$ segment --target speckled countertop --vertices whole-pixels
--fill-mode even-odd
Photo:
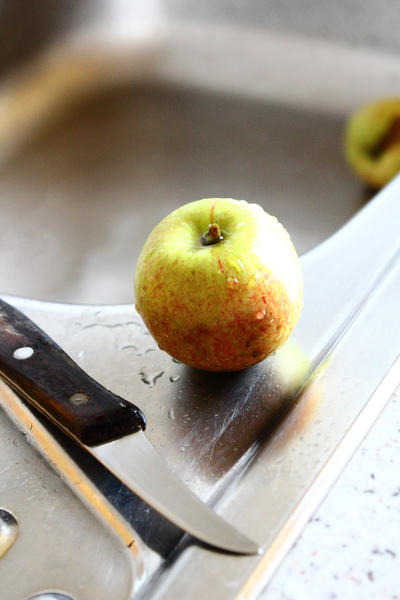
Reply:
[[[258,600],[348,600],[400,600],[400,394],[399,389],[381,415],[301,535]]]

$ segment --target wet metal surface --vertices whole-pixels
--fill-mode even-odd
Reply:
[[[175,362],[159,350],[133,310],[132,280],[136,257],[151,227],[171,210],[184,202],[207,196],[232,196],[260,203],[287,226],[300,255],[324,241],[363,206],[367,197],[342,161],[342,131],[347,112],[373,94],[398,90],[399,58],[336,46],[322,41],[265,31],[257,18],[257,30],[204,23],[166,24],[159,30],[158,3],[149,3],[147,19],[154,18],[155,28],[141,39],[132,25],[129,48],[108,46],[111,30],[126,31],[110,9],[94,45],[62,44],[20,73],[20,80],[4,80],[0,119],[0,213],[3,221],[0,248],[1,292],[64,302],[129,303],[123,306],[81,306],[49,304],[15,299],[87,372],[116,393],[140,406],[148,414],[148,437],[186,484],[230,521],[264,542],[266,560],[218,554],[195,544],[139,500],[95,460],[52,428],[40,452],[67,477],[80,498],[84,480],[92,491],[80,503],[1,411],[0,461],[2,505],[17,515],[21,534],[0,561],[0,576],[9,600],[20,600],[45,590],[60,590],[77,600],[130,597],[133,583],[142,583],[137,595],[154,600],[191,597],[230,600],[241,588],[245,598],[255,597],[389,396],[399,376],[391,368],[398,351],[393,335],[398,335],[398,259],[393,258],[398,240],[398,186],[365,211],[360,222],[302,258],[306,281],[305,312],[290,343],[280,353],[246,372],[226,375],[204,375]],[[2,401],[30,442],[38,444],[38,429],[29,430],[37,416],[2,391]],[[116,542],[87,509],[89,504],[121,537]],[[132,528],[127,531],[106,509],[103,494]],[[19,577],[21,563],[32,569],[32,555],[38,558],[27,579]],[[79,467],[64,469],[71,456]],[[137,551],[126,560],[126,546]],[[388,372],[392,374],[384,388],[380,384]],[[30,51],[16,54],[19,62]]]
[[[46,461],[56,461],[61,468],[63,462],[55,453],[51,459],[51,445],[35,425],[36,420],[28,414],[24,420],[11,393],[2,387],[0,391],[2,406],[14,407],[12,415],[18,422],[20,431],[0,407],[0,485],[2,506],[0,510],[0,576],[1,586],[0,597],[9,600],[19,600],[35,596],[44,590],[57,590],[76,600],[111,599],[125,600],[140,579],[140,562],[133,563],[133,556],[119,537],[89,509],[89,503],[82,503],[82,496],[74,494]],[[77,488],[84,486],[84,479],[76,472],[71,478]],[[46,447],[45,459],[31,444],[32,440],[43,451]]]
[[[399,383],[398,342],[400,334],[397,312],[399,288],[398,220],[398,179],[337,235],[302,259],[306,289],[313,289],[291,341],[268,360],[242,372],[210,375],[184,366],[157,349],[132,305],[101,307],[48,304],[18,299],[13,301],[63,346],[89,373],[114,392],[139,405],[148,415],[147,435],[169,465],[193,491],[216,506],[221,515],[253,537],[263,535],[266,559],[230,556],[201,547],[170,526],[90,458],[63,445],[93,481],[127,519],[142,539],[141,554],[147,573],[139,594],[145,599],[183,597],[188,591],[201,599],[212,584],[214,600],[230,598],[232,590],[247,589],[252,597],[262,587],[295,537]],[[351,251],[360,244],[367,249],[363,255]],[[342,295],[351,280],[353,294]],[[341,265],[341,274],[335,277],[336,265]],[[329,298],[329,304],[321,306],[322,298]],[[320,287],[310,285],[316,278]],[[341,275],[343,285],[336,285]]]

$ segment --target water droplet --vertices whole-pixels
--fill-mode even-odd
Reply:
[[[132,344],[127,344],[122,346],[121,345],[121,350],[129,350],[136,351],[138,350],[137,346],[136,346]]]
[[[147,348],[141,348],[143,349],[136,348],[137,352],[136,351],[136,356],[139,357],[144,356],[144,355],[157,350],[156,349],[155,347],[149,347]]]
[[[236,273],[240,273],[241,271],[240,267],[239,266],[239,262],[236,256],[234,255],[230,255],[227,259],[227,263],[231,270],[235,271]]]
[[[253,275],[252,276],[248,282],[248,287],[251,288],[255,287],[256,283],[257,285],[257,281],[260,277],[260,275],[261,274],[257,273]]]
[[[175,415],[174,410],[171,406],[171,408],[169,408],[168,413],[168,418],[172,420],[175,420]]]
[[[239,282],[237,278],[229,276],[227,279],[226,283],[227,285],[230,289],[234,289],[238,284]]]
[[[179,375],[173,375],[169,377],[169,379],[171,382],[175,382],[179,380],[182,377]]]
[[[261,310],[257,312],[255,316],[257,320],[261,320],[265,318],[266,314],[266,312],[265,310]]]
[[[162,371],[148,372],[147,369],[143,368],[139,373],[140,376],[142,381],[143,382],[151,388],[155,386],[157,379],[159,379],[164,373],[164,371]]]
[[[191,418],[189,414],[185,414],[183,418],[184,422],[190,422]]]

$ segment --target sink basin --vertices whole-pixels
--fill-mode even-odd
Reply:
[[[236,197],[259,203],[269,212],[277,216],[290,232],[298,252],[304,253],[338,229],[363,203],[363,191],[348,171],[342,157],[343,118],[318,114],[265,102],[233,98],[226,95],[194,91],[164,86],[140,87],[132,85],[85,100],[36,137],[2,168],[0,176],[0,204],[4,228],[0,243],[2,292],[37,298],[86,303],[120,303],[132,301],[132,279],[137,256],[147,236],[156,223],[181,204],[203,197]]]
[[[336,231],[365,203],[368,194],[344,164],[342,145],[343,129],[348,112],[379,87],[388,94],[400,71],[397,62],[386,56],[309,38],[231,24],[208,25],[205,21],[170,23],[148,18],[140,28],[135,21],[121,30],[118,18],[105,30],[105,15],[95,25],[68,33],[21,63],[20,55],[14,73],[9,64],[2,80],[0,114],[0,208],[2,216],[2,235],[0,241],[0,273],[2,292],[26,297],[80,303],[125,303],[133,300],[132,282],[136,259],[147,234],[160,219],[181,204],[204,197],[236,197],[259,203],[287,227],[299,254],[305,253]],[[368,64],[372,73],[367,83],[356,75]],[[327,68],[334,73],[326,80]],[[349,88],[349,78],[356,83]]]

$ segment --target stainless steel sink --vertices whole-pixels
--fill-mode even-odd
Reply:
[[[180,204],[206,196],[237,197],[260,203],[286,225],[300,254],[317,245],[344,224],[365,202],[368,194],[344,164],[342,142],[344,123],[351,109],[379,94],[392,93],[396,88],[400,70],[393,56],[318,39],[267,29],[268,17],[261,5],[246,17],[256,22],[257,9],[260,13],[258,27],[241,26],[244,9],[215,18],[212,22],[200,16],[171,21],[167,16],[189,11],[188,7],[151,2],[141,9],[136,3],[89,3],[85,12],[75,3],[65,3],[30,20],[26,14],[23,20],[30,33],[16,42],[13,33],[20,15],[5,3],[3,24],[7,41],[0,93],[0,205],[3,226],[0,242],[0,274],[2,292],[30,297],[73,302],[112,303],[132,302],[132,280],[137,255],[149,231],[162,217]]]
[[[375,97],[397,93],[400,76],[396,36],[371,36],[370,21],[354,14],[351,28],[341,8],[305,0],[303,10],[292,11],[285,3],[193,2],[61,2],[47,2],[40,9],[3,2],[4,53],[0,58],[0,221],[0,290],[52,335],[80,365],[107,387],[143,407],[149,418],[148,435],[167,461],[204,500],[217,501],[220,513],[263,537],[266,553],[260,561],[216,554],[195,544],[175,548],[182,536],[61,435],[49,430],[8,390],[0,386],[1,405],[31,443],[56,467],[77,495],[119,535],[102,544],[101,567],[104,578],[85,585],[85,560],[94,568],[90,547],[80,542],[78,518],[70,533],[80,551],[80,563],[52,559],[58,540],[56,523],[46,529],[50,551],[35,579],[44,588],[50,571],[55,588],[82,600],[91,600],[98,584],[104,594],[125,600],[136,590],[141,598],[204,598],[212,585],[212,599],[255,598],[400,380],[392,365],[398,349],[389,334],[395,332],[396,284],[396,182],[377,199],[356,180],[344,163],[342,145],[344,123],[351,110]],[[286,226],[302,259],[306,285],[304,317],[284,351],[245,373],[209,377],[177,364],[156,348],[133,310],[133,274],[138,253],[151,228],[172,209],[191,200],[209,196],[237,197],[260,203]],[[16,600],[25,583],[14,586],[18,552],[26,552],[29,573],[29,552],[19,544],[26,530],[20,522],[20,535],[0,564]],[[120,554],[125,558],[118,593],[109,575]],[[0,456],[13,456],[11,425],[3,421],[5,451]],[[11,472],[6,489],[23,504]],[[36,464],[40,457],[26,444],[26,464]],[[53,496],[41,500],[52,514]],[[14,38],[22,18],[25,36]],[[374,19],[376,10],[372,1],[365,8]],[[243,428],[242,415],[248,416],[252,426]],[[334,285],[346,271],[345,285]],[[75,503],[65,492],[66,508]],[[125,556],[134,539],[135,553]],[[340,229],[353,215],[358,215],[346,228]]]
[[[77,302],[102,303],[133,302],[132,279],[137,256],[152,227],[172,210],[182,204],[203,197],[236,197],[259,203],[282,221],[290,232],[298,252],[304,253],[338,229],[365,201],[362,187],[348,171],[342,157],[343,118],[217,93],[182,89],[178,87],[129,85],[84,100],[24,146],[2,169],[0,177],[0,199],[3,222],[7,224],[0,239],[2,292],[37,298]]]

